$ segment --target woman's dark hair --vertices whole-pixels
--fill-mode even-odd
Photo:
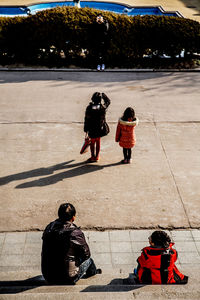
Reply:
[[[128,121],[128,119],[136,120],[134,119],[136,119],[135,116],[135,112],[133,108],[129,107],[127,108],[125,109],[127,110],[125,110],[123,115],[121,119],[124,121]]]
[[[76,210],[74,206],[72,204],[68,203],[63,203],[65,204],[61,204],[58,210],[58,213],[59,219],[66,221],[68,221],[72,219],[72,217],[76,215]]]
[[[159,246],[165,248],[169,247],[169,245],[171,242],[171,240],[167,233],[163,231],[154,231],[151,236],[151,240],[154,244],[155,246]]]
[[[92,98],[91,99],[94,104],[100,104],[101,102],[101,94],[99,92],[95,92],[92,96]]]

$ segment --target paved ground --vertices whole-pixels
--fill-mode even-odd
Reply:
[[[177,73],[127,72],[48,72],[0,72],[0,155],[1,159],[0,180],[0,274],[0,300],[19,300],[105,299],[149,299],[199,299],[200,232],[199,186],[200,165],[199,160],[199,85],[200,73],[196,72]],[[35,229],[43,230],[47,223],[55,218],[59,204],[65,201],[73,202],[77,209],[77,224],[92,229],[85,232],[94,259],[97,265],[103,269],[103,274],[87,280],[80,280],[76,287],[64,286],[45,286],[43,281],[39,280],[41,274],[40,267],[41,239],[42,232],[28,231]],[[177,265],[184,274],[189,275],[189,284],[185,286],[124,286],[121,279],[127,277],[131,273],[142,248],[147,245],[148,237],[154,227],[173,228],[191,228],[187,230],[175,230],[169,231],[179,253]],[[85,108],[94,91],[106,92],[112,101],[107,117],[111,130],[110,135],[102,139],[101,162],[92,166],[84,162],[88,155],[80,156],[79,152],[83,138],[83,120]],[[118,118],[127,106],[133,106],[141,122],[136,130],[137,140],[132,165],[121,165],[122,151],[114,141],[115,130]],[[107,231],[94,231],[95,226]],[[147,228],[147,230],[134,230],[130,228]],[[117,228],[131,230],[113,230]]]
[[[122,73],[112,72],[99,73],[91,72],[0,72],[0,152],[1,158],[0,181],[0,231],[24,231],[38,229],[43,230],[44,226],[57,216],[57,209],[60,204],[66,201],[72,202],[77,207],[77,224],[85,228],[154,228],[159,226],[165,228],[200,228],[199,183],[200,170],[199,113],[199,87],[200,73],[178,73],[126,72]],[[83,121],[85,108],[94,91],[106,92],[111,99],[112,103],[106,116],[111,129],[110,135],[102,139],[101,162],[91,165],[84,162],[90,154],[80,155],[79,153],[84,136],[83,131]],[[141,122],[136,130],[137,144],[133,152],[133,165],[121,165],[122,150],[114,141],[117,120],[127,106],[133,106]]]
[[[178,10],[184,17],[193,19],[199,21],[200,21],[200,0],[124,0],[118,2],[124,3],[135,6],[161,6],[166,10],[170,11],[174,11]],[[31,1],[27,0],[0,0],[0,5],[26,5],[32,3],[50,2],[54,0],[35,0]],[[117,2],[116,0],[109,0],[112,2]]]

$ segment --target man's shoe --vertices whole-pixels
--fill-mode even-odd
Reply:
[[[96,274],[102,274],[102,269],[98,268],[96,271]]]
[[[105,64],[102,64],[101,69],[103,72],[105,69]]]
[[[126,163],[131,164],[132,163],[132,159],[130,159],[126,161],[128,162]]]
[[[101,66],[99,65],[97,65],[97,70],[100,71],[101,70]]]

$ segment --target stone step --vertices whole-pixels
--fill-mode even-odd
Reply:
[[[0,282],[5,281],[24,281],[28,282],[33,281],[34,283],[39,282],[40,282],[45,279],[42,279],[41,271],[40,269],[18,270],[14,270],[2,271],[0,268]],[[130,272],[130,267],[126,269],[124,268],[114,268],[102,267],[102,274],[99,274],[90,278],[82,280],[78,281],[77,285],[78,284],[83,280],[85,285],[86,284],[93,282],[91,283],[97,282],[100,284],[108,284],[108,281],[113,279],[116,278],[123,279],[121,278],[126,278],[129,276]],[[198,265],[190,264],[186,265],[182,266],[178,266],[178,267],[182,273],[188,276],[189,276],[189,281],[195,283],[199,283],[200,285],[199,267]]]
[[[18,299],[27,300],[52,299],[66,300],[70,299],[77,300],[82,299],[86,300],[91,299],[135,299],[172,299],[200,299],[199,285],[196,284],[191,286],[189,285],[159,286],[161,285],[155,286],[129,285],[123,286],[125,285],[96,285],[58,286],[45,286],[39,287],[31,286],[27,286],[20,290],[21,287],[13,287],[7,290],[0,289],[0,299],[9,300]]]
[[[48,286],[41,275],[39,271],[34,271],[4,272],[0,272],[0,300],[13,300],[11,299],[33,300],[46,299],[51,300],[55,299],[64,300],[77,300],[82,299],[86,300],[91,299],[101,299],[108,300],[112,299],[116,300],[121,299],[149,299],[147,300],[156,299],[200,299],[200,281],[198,268],[193,267],[192,271],[188,269],[187,275],[189,275],[189,283],[186,285],[158,285],[154,286],[148,285],[145,286],[141,285],[122,285],[122,278],[127,278],[129,274],[120,272],[120,269],[115,270],[111,270],[105,274],[97,275],[88,279],[81,279],[75,286],[63,285]]]

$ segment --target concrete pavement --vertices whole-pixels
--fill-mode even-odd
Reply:
[[[25,300],[40,299],[56,300],[81,299],[128,299],[199,299],[200,234],[199,179],[200,172],[199,155],[200,146],[199,139],[199,85],[200,73],[146,72],[101,73],[89,72],[24,72],[0,72],[0,153],[1,159],[0,186],[0,300],[21,299]],[[66,201],[72,202],[77,207],[77,216],[76,223],[86,229],[85,234],[96,264],[103,269],[103,275],[99,275],[87,280],[80,280],[76,287],[66,286],[46,286],[40,275],[41,231],[29,231],[43,228],[56,217],[59,204]],[[189,284],[184,286],[124,286],[121,279],[127,277],[131,273],[142,248],[147,245],[147,241],[152,229],[160,227],[170,229],[181,228],[185,230],[170,230],[169,233],[175,242],[179,255],[177,265],[184,274],[189,275]],[[111,131],[109,135],[102,139],[101,160],[97,165],[84,163],[89,154],[80,157],[79,151],[83,140],[83,121],[85,108],[91,96],[95,91],[106,92],[112,101],[107,114],[107,118]],[[137,144],[133,151],[133,165],[121,165],[122,149],[113,141],[118,118],[127,106],[133,106],[141,124],[136,128]],[[96,227],[104,231],[93,231]]]
[[[200,170],[199,113],[199,89],[200,73],[146,72],[101,73],[93,72],[50,72],[0,72],[0,152],[1,158],[0,181],[0,231],[16,231],[43,230],[47,223],[56,218],[58,205],[67,201],[72,202],[77,207],[77,224],[87,229],[101,228],[105,229],[164,228],[200,228],[199,183]],[[106,92],[112,102],[107,113],[107,119],[111,130],[110,134],[102,139],[101,160],[97,165],[84,163],[90,154],[79,155],[79,152],[84,138],[83,127],[84,113],[91,96],[95,91]],[[137,143],[133,151],[133,164],[121,166],[122,150],[114,140],[117,121],[127,106],[133,106],[141,122],[136,129]]]

